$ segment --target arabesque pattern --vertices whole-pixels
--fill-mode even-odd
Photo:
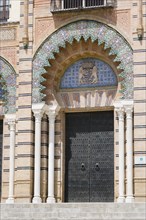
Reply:
[[[120,82],[123,88],[120,92],[122,93],[122,99],[133,99],[133,60],[132,49],[128,43],[117,31],[110,27],[104,24],[94,21],[84,20],[76,22],[67,25],[61,28],[55,32],[45,40],[36,53],[33,62],[33,103],[37,103],[42,101],[42,100],[45,95],[40,92],[45,88],[40,84],[45,80],[41,75],[47,71],[43,68],[46,66],[51,66],[48,59],[55,59],[54,53],[59,53],[59,48],[61,47],[65,48],[67,43],[73,44],[72,43],[74,39],[79,42],[82,37],[86,42],[90,37],[92,42],[94,42],[97,40],[98,45],[104,44],[104,49],[110,48],[109,55],[115,55],[116,57],[114,60],[115,63],[117,61],[121,63],[117,68],[122,70],[120,76],[124,79]]]
[[[3,100],[4,104],[4,113],[14,113],[16,110],[16,75],[15,71],[11,65],[5,60],[1,57],[0,58],[0,82],[2,89],[1,99]]]

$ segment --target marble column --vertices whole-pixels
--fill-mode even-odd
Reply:
[[[126,202],[129,203],[134,202],[133,191],[133,141],[132,132],[133,134],[132,127],[132,120],[133,106],[125,106],[126,118],[126,149],[127,155],[126,159],[127,171],[127,179],[126,196]]]
[[[117,201],[120,203],[126,202],[125,201],[125,172],[124,165],[125,167],[124,158],[124,110],[122,107],[118,109],[117,110],[119,122],[119,196]]]
[[[55,203],[54,190],[54,162],[55,140],[55,119],[57,114],[60,109],[60,108],[56,103],[52,106],[48,106],[48,111],[45,113],[48,115],[49,121],[49,149],[48,168],[48,194],[47,203]]]
[[[5,115],[6,118],[8,122],[10,134],[10,155],[9,172],[9,191],[8,200],[7,198],[6,203],[14,203],[14,180],[15,164],[15,115],[14,115],[8,114],[10,115]]]
[[[61,0],[61,9],[64,9],[64,0]]]
[[[85,2],[85,0],[83,0],[82,4],[83,3],[84,4],[82,5],[84,9],[86,5]]]
[[[41,121],[44,111],[43,106],[44,108],[44,103],[40,103],[38,104],[33,104],[32,108],[33,114],[34,112],[35,122],[35,159],[34,176],[34,196],[32,202],[35,203],[41,203],[42,201],[40,195],[40,176],[41,158]]]

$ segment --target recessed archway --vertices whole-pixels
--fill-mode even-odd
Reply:
[[[121,98],[126,99],[133,99],[133,64],[132,49],[128,43],[117,31],[110,27],[104,24],[95,21],[83,20],[82,21],[78,21],[74,23],[69,24],[61,28],[48,37],[35,54],[33,62],[33,103],[37,103],[41,102],[46,95],[41,92],[46,88],[46,76],[42,74],[50,75],[47,77],[50,78],[53,73],[46,71],[46,68],[52,67],[52,60],[55,60],[57,55],[60,55],[62,48],[66,48],[68,44],[72,46],[74,41],[80,42],[82,38],[86,43],[90,39],[91,42],[97,44],[98,48],[101,44],[106,53],[107,51],[109,56],[115,56],[114,62],[119,62],[117,69],[121,70],[120,76],[122,80],[120,81],[121,87],[120,91],[122,95]],[[47,84],[52,83],[48,79]],[[65,60],[67,66],[69,61]],[[77,53],[75,56],[77,60]],[[55,77],[58,77],[57,73]]]

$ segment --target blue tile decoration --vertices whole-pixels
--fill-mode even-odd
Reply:
[[[34,103],[38,103],[42,101],[45,96],[46,95],[41,92],[46,88],[40,84],[47,79],[42,77],[42,73],[46,73],[45,66],[51,66],[48,59],[54,59],[54,53],[59,53],[61,47],[65,48],[67,43],[72,44],[74,38],[78,43],[82,37],[86,42],[90,38],[93,43],[97,40],[98,45],[104,44],[104,49],[109,48],[109,55],[115,55],[114,63],[115,61],[120,63],[118,67],[121,71],[120,76],[122,79],[120,82],[122,86],[121,95],[121,99],[133,99],[133,52],[131,47],[124,37],[113,28],[105,24],[96,21],[90,20],[81,20],[66,25],[66,26],[62,27],[50,35],[42,44],[38,49],[33,59],[33,78],[32,101]]]
[[[12,66],[7,62],[4,58],[0,57],[0,99],[3,100],[4,106],[4,113],[15,113],[16,111],[16,73]]]
[[[0,100],[2,100],[3,92],[1,82],[0,85]]]
[[[117,84],[117,78],[114,72],[110,66],[106,63],[98,59],[89,58],[85,58],[78,61],[71,65],[65,72],[61,80],[60,87],[60,89],[65,89],[84,88],[105,87],[106,86],[116,86]],[[93,63],[93,68],[97,69],[96,70],[95,73],[97,78],[97,82],[95,81],[96,82],[93,81],[92,66],[91,67],[91,72],[89,77],[87,77],[87,80],[82,83],[81,81],[80,83],[80,71],[83,65],[87,65],[86,64],[92,65]],[[87,72],[86,76],[88,74]]]

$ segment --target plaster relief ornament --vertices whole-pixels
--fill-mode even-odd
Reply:
[[[79,71],[79,84],[96,84],[98,81],[98,75],[97,75],[98,73],[97,68],[94,63],[90,62],[85,62],[87,63],[83,63],[80,68]]]

